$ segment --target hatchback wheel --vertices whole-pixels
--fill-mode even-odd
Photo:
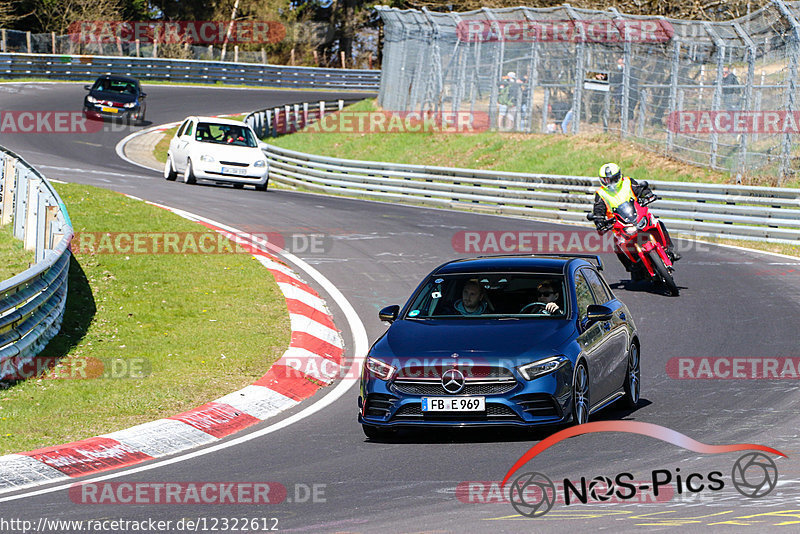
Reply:
[[[193,172],[191,160],[188,160],[187,163],[183,178],[184,178],[184,183],[189,184],[195,184],[196,180],[195,176]]]

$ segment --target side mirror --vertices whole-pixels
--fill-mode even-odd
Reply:
[[[140,97],[143,98],[147,96],[147,94],[143,92],[140,92]]]
[[[262,150],[267,150],[269,146],[267,143],[260,141],[258,141],[258,148]]]
[[[594,304],[587,306],[587,315],[586,317],[589,324],[596,322],[606,321],[611,319],[613,314],[612,309],[604,305],[598,305]]]
[[[593,221],[595,218],[594,214],[590,212],[591,213],[587,213],[586,218],[588,220]]]
[[[92,86],[90,85],[84,85],[84,89],[87,90],[87,91],[92,89]]]
[[[391,323],[396,320],[399,313],[400,309],[399,305],[392,305],[381,309],[378,315],[380,320]]]

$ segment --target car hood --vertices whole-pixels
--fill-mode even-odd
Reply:
[[[192,152],[199,155],[206,154],[211,155],[219,161],[227,161],[247,163],[251,163],[260,159],[266,159],[263,153],[258,147],[230,146],[222,144],[203,142],[192,143]]]
[[[137,99],[136,95],[132,95],[123,93],[116,92],[92,91],[90,95],[98,99],[106,101],[111,101],[115,102],[126,103],[135,102]]]
[[[441,320],[428,321],[396,320],[386,333],[373,347],[372,354],[377,357],[400,358],[449,358],[456,352],[460,357],[491,360],[498,359],[525,359],[555,355],[562,346],[576,331],[575,325],[568,319],[536,319],[483,320],[475,319]]]

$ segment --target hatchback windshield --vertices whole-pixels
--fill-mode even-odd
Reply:
[[[245,126],[199,122],[194,136],[197,141],[238,146],[243,146],[252,148],[257,146],[256,140],[250,129]]]
[[[94,90],[132,95],[137,94],[137,88],[135,83],[123,80],[101,79],[95,83]]]
[[[411,319],[481,317],[499,318],[508,317],[524,318],[531,317],[566,317],[564,282],[562,276],[519,273],[473,273],[456,275],[433,275],[412,298],[412,304],[404,318]]]

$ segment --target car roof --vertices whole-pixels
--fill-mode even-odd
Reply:
[[[184,121],[190,119],[196,119],[201,122],[208,122],[218,124],[223,124],[241,126],[247,126],[247,124],[241,121],[220,118],[207,116],[189,116],[184,119]]]
[[[130,77],[122,75],[111,75],[107,74],[99,77],[98,79],[106,79],[118,81],[123,81],[130,82],[138,84],[139,82],[137,79]]]
[[[487,256],[455,260],[441,265],[430,274],[452,274],[482,272],[528,272],[558,274],[565,274],[570,267],[586,265],[593,267],[592,263],[581,257],[571,256],[522,255],[505,255],[501,256]],[[598,258],[598,267],[602,270],[602,264]]]

